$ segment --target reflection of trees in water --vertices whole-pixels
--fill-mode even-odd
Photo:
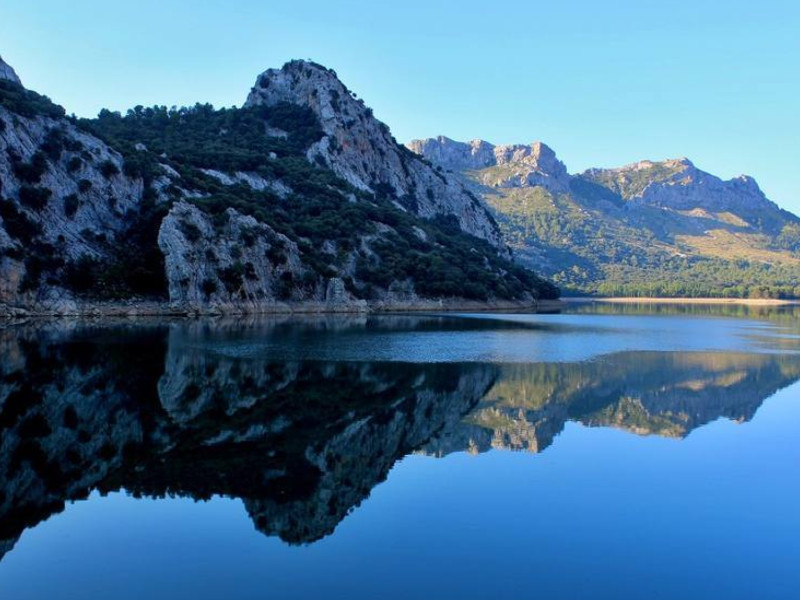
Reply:
[[[800,316],[800,305],[792,304],[781,305],[759,304],[713,304],[691,303],[649,302],[590,302],[570,302],[566,307],[571,314],[638,315],[727,317],[760,319],[793,325]]]
[[[715,418],[749,419],[763,399],[800,376],[798,364],[789,356],[730,354],[623,353],[588,363],[515,365],[342,362],[281,362],[228,355],[225,344],[274,336],[301,342],[311,336],[362,333],[370,328],[370,319],[314,319],[210,325],[204,321],[134,327],[30,327],[0,331],[0,541],[0,555],[9,550],[22,530],[63,509],[65,501],[83,498],[94,488],[106,492],[124,488],[134,494],[159,497],[173,493],[204,499],[219,494],[241,498],[259,530],[294,543],[309,542],[331,533],[348,511],[365,499],[398,459],[416,450],[439,455],[456,450],[480,451],[493,447],[544,449],[569,420],[678,437]],[[400,317],[390,328],[451,327],[453,322]]]

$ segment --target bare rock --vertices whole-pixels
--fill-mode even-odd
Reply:
[[[325,164],[355,187],[365,191],[387,193],[396,197],[402,207],[426,218],[442,215],[454,215],[464,231],[485,239],[496,245],[502,245],[499,229],[485,206],[462,185],[458,179],[436,169],[397,142],[386,125],[374,117],[371,109],[353,95],[331,70],[311,62],[293,60],[280,69],[271,69],[261,73],[244,106],[264,105],[271,106],[286,102],[309,107],[317,115],[325,136],[308,150],[308,158]]]
[[[21,81],[12,67],[3,61],[2,57],[0,57],[0,79],[10,81],[19,85],[23,85]]]

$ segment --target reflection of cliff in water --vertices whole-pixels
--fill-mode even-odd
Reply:
[[[217,494],[242,498],[258,530],[294,543],[310,542],[326,535],[385,478],[395,461],[416,450],[439,455],[458,450],[482,451],[493,447],[544,449],[568,420],[678,437],[717,417],[748,420],[765,397],[800,377],[797,359],[777,355],[625,353],[588,363],[495,366],[480,363],[284,362],[259,358],[257,353],[230,352],[231,344],[280,335],[281,339],[363,331],[369,321],[321,319],[263,325],[210,326],[202,322],[132,327],[50,326],[7,329],[0,334],[0,558],[23,531],[62,509],[67,501],[85,498],[94,489],[104,492],[126,489],[133,494],[160,497],[171,493],[205,499]],[[400,327],[436,327],[436,321],[402,318],[394,324]]]
[[[386,475],[396,461],[426,443],[438,430],[455,427],[494,383],[498,368],[491,365],[330,362],[276,362],[253,358],[232,358],[204,347],[210,333],[193,323],[169,327],[97,329],[85,328],[75,332],[19,331],[3,333],[3,359],[0,386],[0,538],[0,552],[7,551],[22,530],[63,509],[65,501],[84,498],[93,488],[105,492],[124,488],[133,493],[154,496],[177,494],[203,499],[219,494],[242,498],[259,529],[292,542],[312,541],[330,533],[352,507],[357,506]]]

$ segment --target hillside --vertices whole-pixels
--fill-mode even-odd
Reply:
[[[26,89],[12,68],[0,60],[0,306],[51,313],[79,312],[93,302],[148,300],[185,311],[253,312],[291,306],[327,310],[353,310],[467,301],[529,303],[558,296],[555,287],[510,261],[496,221],[480,200],[455,177],[443,173],[397,143],[386,126],[341,83],[333,71],[312,62],[296,61],[260,74],[243,107],[220,109],[201,104],[185,108],[135,107],[123,115],[105,110],[95,119],[76,119],[46,97]]]
[[[546,144],[495,146],[479,139],[465,144],[441,137],[410,142],[409,148],[449,173],[457,175],[490,205],[519,262],[544,273],[572,292],[612,295],[756,297],[800,297],[800,219],[768,200],[753,179],[744,175],[726,182],[701,170],[685,158],[660,162],[644,161],[616,169],[592,169],[573,176]]]

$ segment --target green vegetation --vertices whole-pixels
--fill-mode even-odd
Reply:
[[[126,228],[112,240],[101,242],[109,259],[101,261],[86,256],[77,262],[66,265],[63,271],[63,283],[79,295],[110,300],[137,297],[165,298],[167,293],[167,283],[164,270],[164,258],[157,245],[158,228],[169,208],[145,201],[138,211],[130,212],[126,218]]]
[[[755,227],[724,214],[699,217],[653,208],[639,207],[636,212],[627,211],[621,195],[587,179],[574,179],[571,194],[553,195],[540,187],[494,190],[484,196],[496,212],[502,229],[521,262],[550,277],[570,295],[596,294],[606,296],[662,297],[773,298],[800,298],[800,258],[790,253],[797,247],[800,230],[793,217],[784,225],[779,237],[773,238]],[[643,177],[650,169],[635,172]],[[642,184],[638,179],[625,185]],[[483,171],[470,175],[479,179]]]
[[[683,168],[682,163],[669,161],[651,163],[643,168],[635,169],[627,169],[623,171],[607,170],[598,170],[590,171],[584,175],[584,178],[599,185],[624,199],[628,199],[640,195],[649,184],[666,180],[681,172]]]
[[[107,179],[119,174],[120,170],[113,161],[109,160],[104,160],[100,165],[100,170],[102,175]]]
[[[556,298],[559,292],[553,285],[537,277],[530,271],[499,257],[486,241],[462,234],[454,217],[441,217],[430,223],[419,223],[423,236],[414,230],[414,225],[410,220],[396,224],[394,232],[373,246],[376,257],[360,256],[356,276],[366,284],[386,288],[394,281],[413,280],[418,294],[433,297],[461,296],[469,299],[484,300],[491,298],[521,298],[526,291],[536,290],[541,298]]]
[[[34,211],[40,211],[47,203],[53,192],[46,188],[23,185],[19,191],[19,198],[22,205]]]
[[[72,218],[76,213],[79,207],[79,200],[77,194],[70,194],[64,198],[64,213],[66,217]]]
[[[104,110],[96,120],[78,123],[123,152],[126,174],[142,176],[148,185],[159,169],[155,156],[166,155],[166,161],[181,174],[183,186],[203,194],[191,201],[213,217],[217,227],[225,226],[229,207],[267,224],[299,245],[305,264],[321,277],[334,277],[351,252],[357,252],[357,282],[346,280],[350,291],[360,297],[373,297],[376,288],[386,288],[393,282],[412,280],[418,293],[429,296],[458,296],[483,300],[491,298],[523,298],[527,292],[542,298],[556,298],[558,290],[529,271],[498,256],[496,250],[484,241],[465,234],[450,220],[428,221],[398,209],[394,203],[398,199],[390,186],[379,186],[375,196],[358,192],[323,166],[309,163],[304,152],[323,135],[315,116],[309,109],[292,105],[222,109],[199,104],[191,108],[137,107],[124,116]],[[285,198],[268,190],[256,191],[246,185],[226,185],[201,170],[248,171],[270,180],[279,180],[292,190]],[[246,265],[222,275],[227,289],[238,288]],[[371,254],[360,249],[363,236],[375,236]],[[266,126],[286,131],[287,137],[266,136]],[[336,247],[336,256],[321,251],[326,242]],[[286,258],[278,245],[273,262],[277,264]],[[194,238],[198,232],[188,232],[187,237]]]
[[[26,89],[20,85],[7,80],[0,80],[0,106],[23,117],[31,118],[41,116],[56,118],[65,117],[64,108],[54,103],[47,97]]]
[[[13,172],[18,179],[24,183],[29,184],[38,184],[48,167],[48,162],[47,157],[41,150],[34,153],[34,154],[29,162],[23,162],[20,157],[9,151],[9,159],[11,163]]]
[[[355,278],[345,277],[346,288],[358,297],[371,298],[393,285],[411,283],[418,294],[431,297],[462,297],[479,300],[557,297],[558,290],[531,272],[498,255],[496,249],[483,240],[462,233],[455,219],[424,220],[414,215],[414,196],[400,197],[389,184],[377,184],[375,195],[358,191],[334,174],[321,159],[314,165],[305,158],[309,147],[324,135],[312,110],[291,104],[217,109],[206,103],[191,107],[177,108],[138,106],[124,114],[103,110],[96,119],[68,118],[73,125],[105,141],[124,158],[122,170],[114,159],[99,160],[96,167],[107,181],[122,174],[144,180],[145,196],[139,208],[125,216],[125,230],[98,234],[86,229],[80,234],[97,249],[102,259],[87,255],[75,262],[65,262],[57,243],[45,243],[35,217],[51,200],[52,191],[40,185],[46,171],[61,160],[69,174],[77,174],[97,159],[61,127],[51,127],[39,149],[27,160],[8,155],[16,177],[23,183],[19,193],[21,209],[4,200],[1,206],[6,230],[21,243],[20,249],[6,252],[24,257],[26,269],[25,290],[33,290],[44,281],[65,286],[82,296],[106,299],[167,296],[163,257],[157,245],[158,226],[174,200],[185,198],[183,190],[192,190],[191,201],[207,214],[220,231],[227,223],[229,207],[265,223],[297,244],[307,271],[297,282],[290,275],[279,280],[277,294],[288,299],[295,288],[313,288],[321,278],[337,276],[355,262]],[[22,117],[64,117],[64,111],[48,99],[9,82],[0,82],[0,105]],[[288,194],[222,183],[207,170],[250,173],[288,186]],[[239,261],[219,274],[228,292],[241,288],[242,281],[256,277],[253,264]],[[80,211],[81,198],[94,188],[90,178],[77,180],[78,192],[60,199],[64,216],[70,220]],[[168,199],[156,205],[155,180],[163,175],[163,164],[181,174],[180,186],[166,189]],[[275,239],[268,256],[276,266],[287,261],[285,244]],[[198,242],[202,232],[187,224],[183,232],[190,241]],[[242,242],[245,248],[256,240],[244,232]],[[202,285],[207,295],[215,292],[210,281]],[[414,155],[404,150],[403,164]],[[113,208],[117,199],[107,198]]]
[[[231,108],[215,109],[211,104],[196,104],[195,106],[169,109],[163,105],[147,108],[138,106],[123,115],[103,109],[96,119],[78,121],[79,125],[122,152],[126,160],[126,174],[140,177],[153,167],[157,155],[166,154],[171,164],[200,169],[213,169],[225,172],[271,170],[270,152],[278,157],[301,156],[308,147],[322,136],[322,132],[311,109],[285,104],[269,107]],[[267,126],[291,132],[287,138],[265,135]],[[137,144],[143,144],[148,151],[136,150]]]
[[[13,238],[23,241],[23,246],[13,249],[5,249],[0,253],[10,258],[24,261],[25,273],[20,286],[20,292],[26,292],[32,291],[37,288],[44,273],[54,273],[64,265],[64,260],[56,251],[54,247],[42,239],[42,227],[27,215],[25,211],[21,211],[13,201],[0,197],[0,216],[3,220],[3,226],[8,234]],[[35,196],[39,192],[32,192]]]
[[[607,280],[597,284],[596,293],[602,296],[701,298],[800,299],[800,270],[795,266],[701,258],[680,258],[666,263],[662,267],[645,270],[613,266],[608,268]]]

